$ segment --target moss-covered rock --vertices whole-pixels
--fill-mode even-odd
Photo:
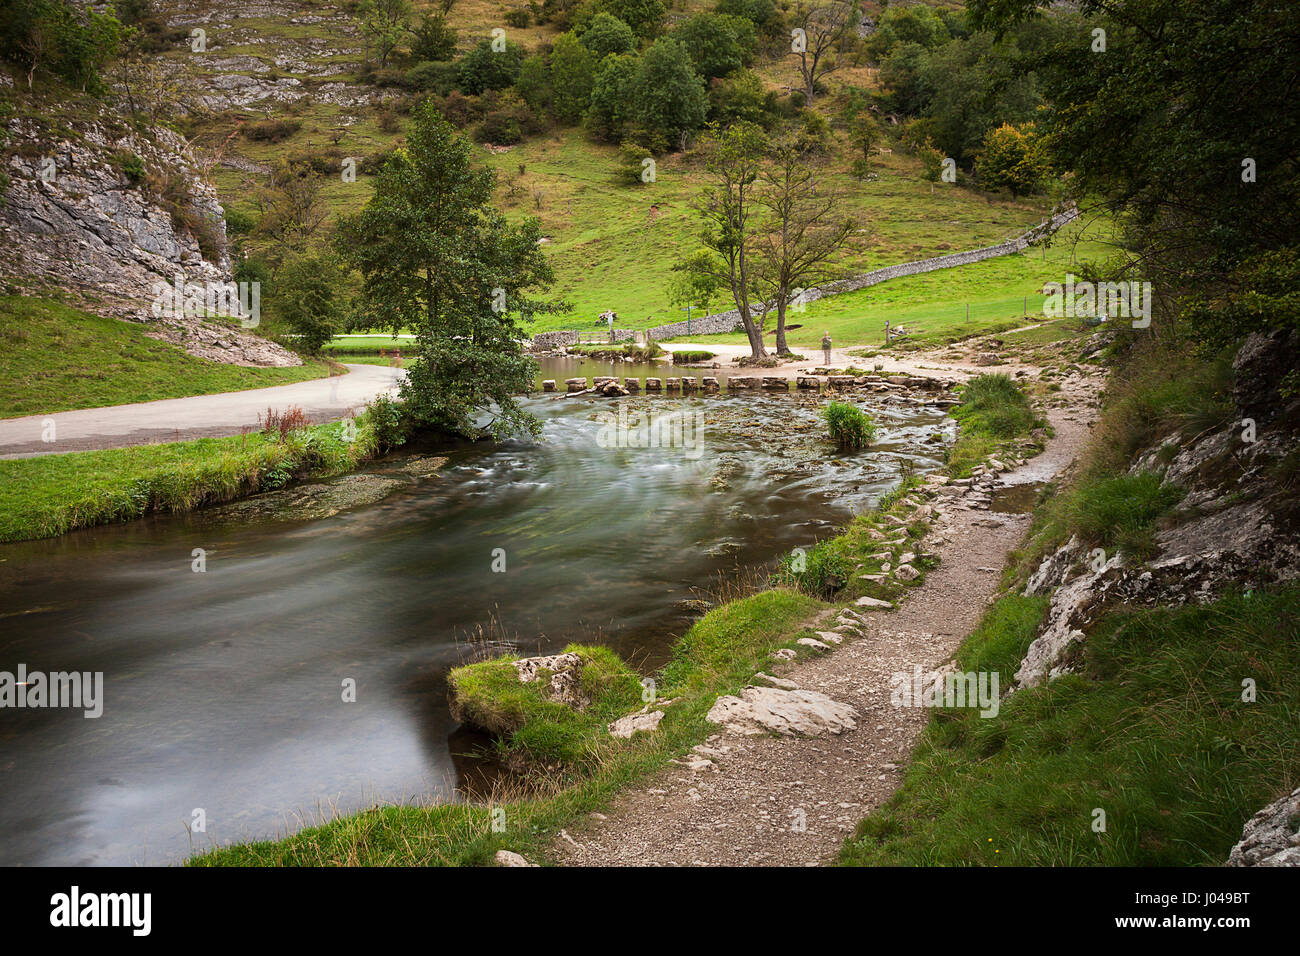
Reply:
[[[525,762],[584,764],[596,755],[609,723],[642,705],[640,677],[609,648],[569,644],[562,654],[537,658],[503,657],[462,666],[451,671],[448,678],[450,706],[453,718],[496,736],[505,757],[515,766]]]

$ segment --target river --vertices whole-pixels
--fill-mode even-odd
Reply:
[[[418,481],[380,502],[313,522],[214,522],[203,514],[154,518],[0,548],[0,670],[104,672],[104,715],[89,720],[78,710],[0,710],[0,864],[168,864],[213,844],[283,835],[321,816],[383,802],[461,799],[463,776],[476,768],[446,709],[446,672],[480,647],[548,652],[571,641],[605,642],[648,672],[698,613],[681,604],[828,533],[896,484],[906,463],[922,472],[938,467],[952,424],[938,408],[880,396],[858,398],[878,421],[878,442],[867,452],[839,456],[823,437],[814,400],[798,396],[721,396],[693,399],[647,397],[626,400],[634,435],[638,413],[705,421],[702,446],[629,448],[610,428],[611,401],[537,396],[526,401],[545,423],[543,443],[465,444],[433,450],[450,459],[438,477]],[[648,370],[551,361],[541,377]],[[188,832],[196,808],[204,811],[205,833]],[[355,680],[356,702],[343,702],[343,681]],[[196,547],[206,552],[206,571],[191,569]]]

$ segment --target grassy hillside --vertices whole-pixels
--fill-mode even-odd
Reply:
[[[497,203],[509,217],[538,216],[558,278],[554,292],[573,304],[573,314],[545,316],[534,330],[592,326],[599,311],[614,308],[624,326],[647,327],[682,317],[666,294],[672,265],[696,247],[700,223],[689,204],[705,182],[690,153],[659,156],[655,183],[630,185],[620,182],[616,147],[594,142],[582,129],[570,127],[543,133],[510,147],[480,148],[483,162],[499,172]],[[223,202],[236,218],[256,216],[256,192],[266,180],[263,169],[292,154],[322,158],[321,167],[331,170],[346,157],[377,157],[401,142],[412,97],[399,88],[383,88],[368,106],[339,105],[333,83],[355,83],[361,71],[361,42],[352,19],[313,23],[289,22],[304,13],[327,17],[346,16],[346,6],[306,2],[280,16],[242,20],[216,38],[230,42],[201,59],[180,51],[169,55],[189,71],[196,86],[234,70],[264,78],[295,78],[314,95],[274,107],[274,117],[288,124],[274,140],[249,135],[268,114],[262,106],[230,110],[196,121],[191,133],[223,159],[211,170]],[[833,141],[824,176],[825,187],[842,193],[844,211],[857,220],[859,230],[838,264],[845,274],[989,244],[1008,238],[1041,221],[1049,207],[1045,197],[1015,199],[923,180],[920,160],[889,140],[875,162],[876,179],[864,181],[849,176],[850,147],[842,119],[848,85],[870,88],[875,71],[856,66],[841,73],[815,107],[830,123]],[[449,21],[457,28],[462,52],[504,23],[509,3],[474,0],[456,4]],[[363,172],[353,184],[332,173],[322,178],[322,195],[329,216],[318,237],[324,238],[335,216],[357,211],[371,195],[371,178]],[[793,77],[790,60],[759,58],[754,69],[769,89],[779,89]],[[528,50],[555,39],[554,26],[506,28],[509,39]],[[713,4],[692,0],[669,10],[670,22]]]
[[[288,384],[330,374],[329,362],[307,360],[302,366],[282,368],[252,368],[220,364],[189,355],[175,345],[147,337],[145,327],[87,313],[52,300],[10,296],[0,298],[0,380],[6,384],[0,397],[0,418],[4,418]]]
[[[852,344],[884,347],[884,322],[904,326],[911,338],[895,346],[932,345],[982,332],[1023,327],[1044,321],[1042,286],[1047,281],[1063,281],[1067,271],[1077,271],[1082,260],[1104,258],[1113,247],[1114,239],[1110,223],[1077,222],[1063,228],[1049,245],[1034,246],[1020,254],[991,259],[969,265],[891,280],[873,287],[820,300],[791,315],[790,322],[803,327],[788,333],[792,347],[817,350],[824,331],[829,331],[837,347]],[[744,333],[708,336],[678,336],[679,340],[745,343]]]

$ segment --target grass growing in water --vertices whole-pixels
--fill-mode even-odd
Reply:
[[[841,448],[856,449],[866,447],[875,439],[875,427],[870,417],[854,405],[843,402],[832,401],[823,410],[822,415],[827,424],[831,439]]]

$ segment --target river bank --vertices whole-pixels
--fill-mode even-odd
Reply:
[[[562,720],[549,702],[539,697],[502,753],[525,751],[545,764],[546,773],[512,779],[510,787],[480,794],[474,803],[421,806],[378,806],[362,814],[342,815],[280,840],[231,845],[194,858],[198,865],[310,863],[436,863],[481,864],[492,862],[498,851],[507,850],[535,859],[550,860],[553,835],[608,805],[618,794],[685,758],[717,729],[707,718],[719,698],[740,693],[758,671],[773,672],[788,658],[809,659],[825,653],[828,630],[818,635],[818,620],[836,606],[798,588],[813,585],[831,550],[835,561],[860,566],[835,596],[836,604],[851,600],[854,613],[868,617],[924,584],[931,559],[919,543],[933,519],[932,486],[910,479],[900,490],[883,498],[881,509],[855,518],[843,533],[808,552],[808,575],[800,574],[790,585],[761,591],[724,604],[705,615],[675,644],[666,667],[655,672],[655,699],[664,713],[655,732],[614,739],[598,719]],[[607,677],[590,688],[595,716],[603,717],[633,703],[638,684],[629,684],[626,670],[596,667],[593,672]],[[480,682],[490,700],[501,684],[494,678]],[[1030,443],[1022,443],[1022,454],[1038,450]],[[914,574],[890,574],[904,565]],[[468,669],[502,666],[491,662]],[[465,686],[453,671],[452,682]]]

